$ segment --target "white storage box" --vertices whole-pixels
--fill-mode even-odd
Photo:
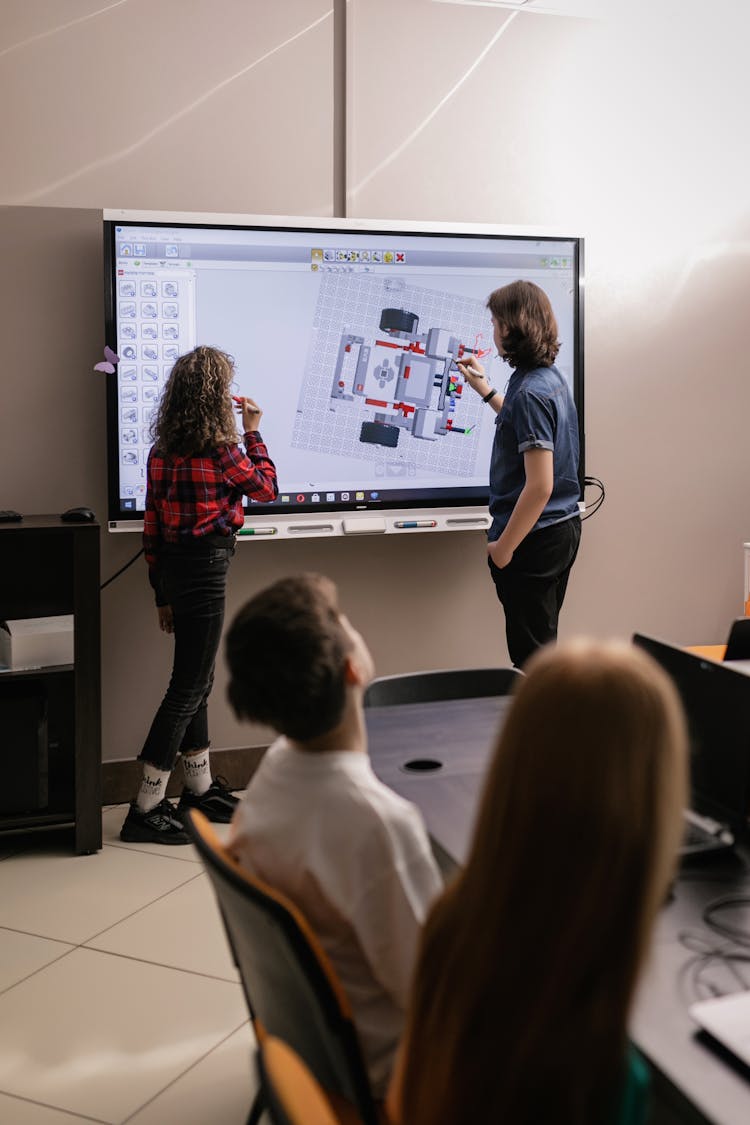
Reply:
[[[72,614],[49,617],[11,620],[0,623],[0,664],[11,670],[15,670],[73,663],[74,649],[74,619]]]

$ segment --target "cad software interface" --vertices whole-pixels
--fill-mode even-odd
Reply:
[[[151,421],[175,358],[201,343],[230,352],[236,362],[235,392],[253,397],[263,409],[261,433],[278,468],[280,493],[275,508],[402,505],[417,496],[440,506],[480,495],[485,490],[496,416],[463,381],[455,360],[475,353],[485,365],[491,383],[503,390],[511,370],[495,356],[487,297],[494,288],[521,277],[536,282],[548,293],[559,324],[561,348],[556,365],[573,386],[576,269],[574,240],[351,231],[269,230],[121,223],[114,226],[118,425],[119,492],[122,511],[143,511]]]

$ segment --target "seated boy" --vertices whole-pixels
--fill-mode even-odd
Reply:
[[[226,652],[230,674],[229,699],[237,715],[270,725],[281,735],[266,753],[235,812],[230,831],[229,849],[246,868],[287,896],[301,910],[323,945],[349,998],[375,1096],[384,1096],[403,1023],[421,924],[442,883],[419,811],[375,778],[368,756],[362,694],[373,673],[372,659],[364,641],[339,610],[334,583],[315,574],[282,579],[253,598],[238,612],[227,635]]]

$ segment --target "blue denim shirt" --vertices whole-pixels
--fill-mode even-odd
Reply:
[[[532,531],[560,522],[579,514],[580,487],[578,479],[579,447],[577,412],[569,386],[555,366],[549,366],[525,372],[517,370],[511,375],[503,405],[496,418],[496,430],[491,457],[489,487],[489,507],[492,523],[488,533],[489,542],[497,540],[504,529],[525,483],[524,452],[530,449],[545,449],[553,451],[553,488],[551,496]]]

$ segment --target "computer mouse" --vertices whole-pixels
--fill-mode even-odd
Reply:
[[[60,519],[67,522],[87,522],[94,521],[96,517],[95,513],[89,508],[81,506],[68,509],[61,514]]]

